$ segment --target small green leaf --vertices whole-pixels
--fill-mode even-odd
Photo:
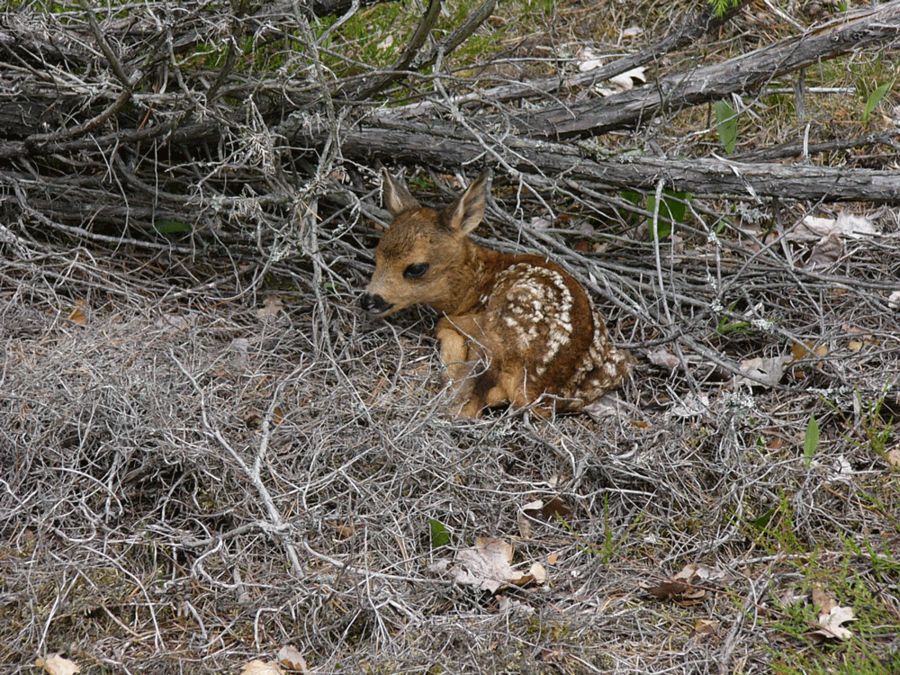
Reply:
[[[179,220],[164,218],[155,220],[154,227],[159,234],[167,235],[168,234],[181,234],[190,233],[192,230],[192,226]]]
[[[890,89],[893,83],[889,82],[881,85],[871,92],[867,100],[864,110],[862,119],[863,123],[867,123],[869,118],[874,110]]]
[[[435,519],[429,519],[431,542],[431,547],[433,550],[449,544],[450,542],[450,534],[446,527],[439,521]]]
[[[721,143],[727,155],[733,154],[736,147],[738,129],[737,126],[737,117],[734,108],[726,101],[719,101],[714,104],[714,109],[716,116],[716,129]]]
[[[687,202],[690,198],[690,193],[665,190],[659,210],[657,232],[652,233],[662,239],[670,236],[673,224],[685,222],[687,211]],[[647,197],[647,211],[655,212],[656,197],[650,193]]]
[[[723,317],[719,322],[715,331],[720,335],[726,335],[730,333],[747,333],[751,327],[750,323],[746,321],[732,321],[727,317]]]
[[[777,508],[770,508],[760,516],[754,519],[748,521],[752,526],[761,531],[764,531],[773,517],[777,512]]]
[[[810,418],[805,435],[804,448],[804,457],[806,465],[810,466],[813,457],[818,448],[820,435],[819,428],[816,418],[814,416]]]
[[[625,200],[637,206],[641,204],[644,196],[643,193],[636,191],[629,190],[620,192],[620,196]]]

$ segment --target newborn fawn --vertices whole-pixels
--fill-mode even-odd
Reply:
[[[451,205],[439,210],[420,205],[402,181],[383,172],[383,201],[394,219],[375,250],[375,272],[359,302],[364,310],[377,317],[386,317],[414,304],[428,304],[442,315],[436,327],[441,359],[457,389],[455,413],[467,417],[477,417],[483,410],[506,402],[518,408],[540,400],[535,410],[542,414],[577,411],[623,383],[630,369],[630,354],[611,345],[605,324],[582,285],[560,266],[538,255],[503,253],[478,245],[468,237],[483,220],[488,189],[489,173],[482,173]]]

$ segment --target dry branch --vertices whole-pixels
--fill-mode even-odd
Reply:
[[[900,203],[900,174],[894,171],[740,162],[716,158],[690,159],[673,159],[650,157],[630,157],[619,159],[592,159],[577,147],[509,136],[490,142],[468,136],[465,131],[445,125],[421,125],[406,123],[391,128],[373,127],[347,131],[343,136],[343,151],[345,156],[367,161],[375,159],[426,164],[450,170],[472,164],[493,164],[497,161],[525,174],[534,173],[585,181],[620,189],[653,188],[660,179],[665,179],[667,187],[702,195],[726,195],[796,199]]]
[[[868,10],[815,29],[809,33],[788,39],[727,61],[663,77],[651,84],[607,97],[571,104],[549,107],[533,113],[520,114],[514,121],[519,131],[528,135],[552,138],[565,138],[597,135],[607,131],[646,123],[660,113],[720,99],[736,92],[751,92],[775,78],[822,60],[875,45],[889,45],[900,36],[900,1],[895,0],[872,10]]]

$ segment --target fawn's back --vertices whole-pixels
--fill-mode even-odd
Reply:
[[[376,272],[361,299],[362,308],[383,318],[413,304],[428,304],[443,314],[436,328],[441,347],[441,357],[455,386],[460,414],[475,417],[485,408],[507,402],[520,408],[546,395],[544,413],[551,406],[560,411],[577,410],[620,385],[628,374],[631,356],[610,344],[604,323],[581,284],[557,264],[538,256],[501,253],[475,244],[468,236],[483,219],[487,190],[485,173],[443,211],[422,207],[402,182],[384,173],[384,203],[395,218],[376,249]]]

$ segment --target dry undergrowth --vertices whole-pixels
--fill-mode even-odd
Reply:
[[[617,341],[634,350],[641,360],[613,415],[539,420],[520,412],[499,412],[474,423],[447,418],[430,313],[414,311],[387,323],[367,321],[354,309],[355,293],[365,282],[373,231],[358,212],[292,259],[248,248],[229,260],[226,247],[194,257],[190,240],[171,250],[63,238],[29,226],[28,218],[0,226],[0,579],[0,662],[27,673],[37,656],[63,651],[86,672],[236,672],[242,664],[293,643],[315,672],[759,672],[772,667],[822,669],[834,661],[876,673],[897,666],[900,623],[898,499],[900,344],[898,329],[900,226],[896,209],[692,200],[673,237],[654,244],[637,218],[560,190],[553,206],[564,216],[547,228],[542,205],[501,174],[485,235],[508,246],[542,251],[569,266],[595,293]],[[544,565],[548,583],[504,587],[494,595],[459,583],[433,566],[486,535],[515,543],[514,566]],[[844,209],[869,217],[878,234],[845,239],[840,257],[809,267],[818,240],[793,237],[806,215],[834,215]],[[851,640],[819,642],[812,592],[818,584],[855,612]],[[784,372],[773,387],[739,380],[740,363],[761,357],[763,380],[779,356]],[[690,563],[705,566],[684,584],[672,577]],[[555,507],[522,511],[538,499]]]

